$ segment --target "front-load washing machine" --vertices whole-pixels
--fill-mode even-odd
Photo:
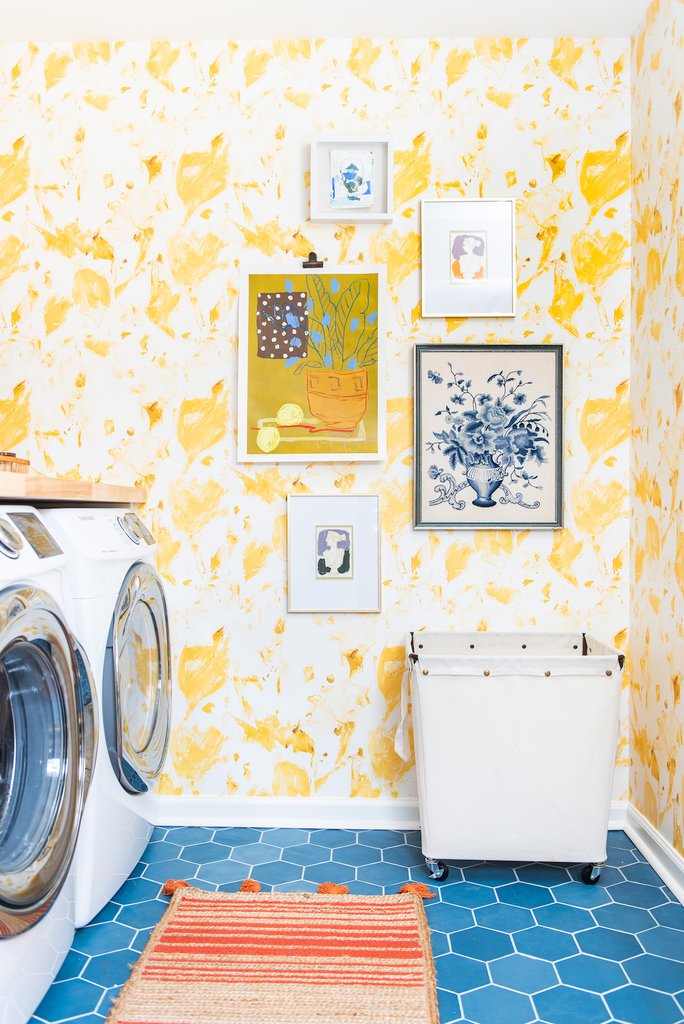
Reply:
[[[136,513],[109,508],[64,508],[45,510],[46,522],[68,556],[69,612],[91,665],[101,713],[99,754],[75,856],[75,918],[78,928],[88,923],[128,878],[148,843],[154,818],[154,782],[162,770],[169,739],[171,707],[171,679],[168,616],[163,586],[154,566],[156,547],[153,538]]]
[[[63,575],[67,558],[34,508],[4,505],[0,507],[0,1024],[25,1024],[43,998],[71,946],[75,929],[73,856],[95,755],[96,716],[87,662],[68,625],[64,612]]]

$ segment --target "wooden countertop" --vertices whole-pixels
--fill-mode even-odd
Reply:
[[[37,505],[61,503],[78,504],[114,504],[127,505],[144,503],[147,494],[142,488],[63,478],[51,478],[46,476],[0,471],[0,501],[12,501],[32,503]]]

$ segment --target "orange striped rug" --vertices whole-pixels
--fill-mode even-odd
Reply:
[[[211,893],[192,888],[178,889],[107,1019],[110,1024],[347,1024],[439,1024],[434,968],[426,918],[421,899],[415,895],[364,896],[273,893]]]

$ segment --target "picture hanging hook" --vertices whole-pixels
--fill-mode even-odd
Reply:
[[[319,259],[315,251],[311,251],[307,260],[303,261],[302,265],[303,269],[322,269],[324,265],[322,260]]]

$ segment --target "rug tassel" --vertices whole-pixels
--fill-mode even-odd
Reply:
[[[413,882],[403,885],[398,891],[399,894],[415,894],[425,899],[435,898],[435,895],[426,884]]]
[[[189,882],[181,879],[176,880],[172,879],[167,879],[163,885],[160,893],[165,896],[171,896],[179,889],[187,887],[191,887]]]
[[[261,884],[257,880],[250,878],[245,878],[240,887],[239,892],[248,893],[259,893],[261,890]]]
[[[347,886],[331,882],[324,882],[319,885],[317,890],[318,894],[323,894],[340,895],[349,894],[349,889]]]

